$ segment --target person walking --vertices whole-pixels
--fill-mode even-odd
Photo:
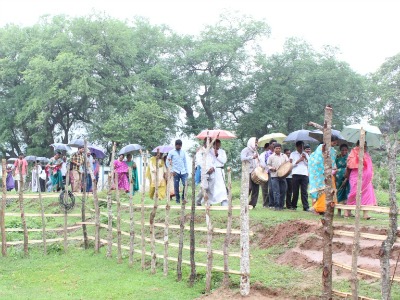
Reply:
[[[287,209],[291,209],[292,203],[292,196],[293,192],[292,181],[292,171],[286,178],[287,189],[286,190],[286,207]],[[291,153],[290,149],[284,149],[284,153],[289,159],[290,162],[290,157]]]
[[[84,147],[79,147],[77,152],[74,153],[71,158],[71,166],[72,188],[72,192],[80,192],[81,190],[81,178],[83,170],[84,159],[83,155],[84,149]]]
[[[274,196],[274,208],[279,211],[283,210],[284,202],[286,194],[286,179],[279,177],[277,172],[278,168],[290,159],[286,155],[281,152],[281,144],[275,142],[274,149],[274,153],[268,158],[267,165],[270,171],[272,183],[272,189]]]
[[[23,181],[25,184],[28,170],[28,164],[25,158],[23,153],[20,153],[18,158],[14,163],[14,167],[13,174],[15,182],[15,186],[18,193],[19,192],[21,188],[24,189],[20,185],[21,176],[22,176]],[[20,168],[21,170],[21,174],[20,173]]]
[[[290,155],[290,161],[293,165],[292,174],[292,179],[293,195],[290,208],[296,211],[299,195],[299,188],[301,191],[301,199],[304,212],[305,211],[309,211],[308,194],[308,185],[309,181],[308,172],[308,164],[309,158],[308,154],[304,150],[304,141],[296,141],[296,151],[293,151]]]
[[[167,158],[167,165],[168,169],[172,165],[172,173],[174,180],[174,188],[176,199],[176,203],[180,203],[181,198],[179,192],[179,183],[182,182],[183,188],[182,193],[182,197],[183,201],[185,201],[184,197],[185,193],[185,186],[187,178],[188,172],[186,153],[182,148],[182,141],[179,139],[175,141],[175,149],[169,151]]]
[[[251,175],[251,174],[257,166],[258,157],[259,157],[257,150],[258,145],[258,141],[256,137],[252,137],[248,140],[247,145],[247,147],[242,150],[241,153],[241,161],[248,161],[250,166],[249,167],[249,195],[250,199],[249,204],[250,205],[254,208],[256,207],[258,199],[259,191],[259,184],[258,184],[252,180]]]

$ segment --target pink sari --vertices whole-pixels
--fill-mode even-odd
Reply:
[[[115,171],[118,175],[118,189],[126,191],[129,191],[130,189],[128,179],[128,166],[125,161],[114,160],[114,169]]]
[[[361,205],[371,205],[369,206],[377,205],[377,203],[372,183],[373,173],[373,167],[372,160],[369,154],[366,151],[364,154],[363,171],[362,182]],[[348,159],[348,166],[350,166],[351,170],[349,177],[350,188],[350,192],[348,196],[347,205],[355,205],[356,203],[357,186],[358,168],[354,168],[357,162],[358,165],[358,154],[359,148],[355,147],[351,152]]]

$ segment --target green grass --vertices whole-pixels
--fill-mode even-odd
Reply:
[[[83,250],[80,243],[71,242],[68,249],[68,254],[64,255],[62,243],[48,245],[49,256],[43,256],[41,246],[31,246],[29,258],[24,258],[21,246],[8,248],[8,258],[0,258],[0,299],[125,299],[129,298],[152,299],[192,299],[203,295],[205,286],[205,268],[197,267],[198,278],[194,288],[188,288],[189,266],[183,266],[183,282],[176,282],[176,263],[170,262],[170,273],[168,277],[162,276],[162,263],[163,245],[156,244],[156,253],[161,255],[157,262],[157,275],[151,275],[149,270],[140,271],[140,254],[135,253],[135,266],[131,270],[128,266],[127,250],[123,250],[123,263],[118,265],[115,258],[117,251],[113,248],[114,259],[105,259],[104,246],[100,255],[94,255],[93,249]],[[317,268],[304,270],[277,263],[275,258],[296,245],[296,236],[283,244],[264,249],[259,248],[259,238],[257,234],[251,238],[251,283],[257,282],[270,289],[282,290],[287,295],[299,297],[316,296],[320,294],[321,270]],[[256,230],[262,228],[267,229],[283,222],[302,219],[318,221],[321,217],[301,210],[277,212],[262,208],[260,202],[256,209],[250,211],[250,226]],[[360,283],[360,295],[379,297],[379,284]],[[226,228],[226,211],[211,211],[213,227],[218,228]],[[370,225],[386,228],[388,224],[388,215],[378,213],[370,213],[378,220],[370,221],[361,221],[362,225]],[[47,199],[44,202],[46,213],[61,213],[56,199]],[[25,199],[25,212],[40,213],[38,200]],[[6,217],[6,228],[21,228],[21,220],[17,217]],[[63,218],[46,218],[47,228],[63,227]],[[224,235],[215,234],[213,238],[213,249],[223,249]],[[196,235],[196,246],[206,248],[206,234],[199,232]],[[41,218],[27,218],[28,228],[41,228]],[[234,206],[239,204],[240,190],[239,183],[235,182],[233,186]],[[196,226],[205,227],[205,211],[197,211]],[[220,287],[223,275],[217,272],[213,274],[213,289]],[[347,281],[335,281],[335,289],[350,292]],[[179,210],[172,209],[170,215],[170,224],[179,224]],[[7,241],[22,240],[22,233],[7,232]],[[230,247],[230,252],[240,252],[239,237],[234,235],[234,241]],[[388,205],[387,193],[377,192],[378,202]],[[140,249],[140,225],[135,225],[136,234],[135,245],[136,249]],[[170,243],[177,243],[179,230],[170,230]],[[239,270],[239,258],[230,258],[230,269]],[[239,211],[234,211],[233,228],[240,228]],[[20,212],[16,200],[7,208],[7,212]],[[196,252],[196,261],[206,263],[206,253]],[[223,256],[214,254],[214,265],[223,266]],[[93,205],[91,197],[87,201],[87,216],[91,218]],[[156,222],[164,222],[165,210],[159,210],[156,216]],[[237,288],[239,284],[239,276],[231,275],[232,288]],[[335,221],[344,224],[352,224],[354,220],[335,217]],[[78,197],[75,208],[70,213],[80,213],[82,203]],[[155,228],[156,239],[163,239],[163,228]],[[41,239],[41,232],[33,232],[29,234],[29,239]],[[80,221],[80,217],[68,217],[68,224],[72,225]],[[50,232],[46,238],[62,237],[62,233]],[[122,212],[122,218],[129,221],[129,211],[125,208]],[[176,257],[178,249],[169,247],[170,257]],[[400,295],[399,285],[395,284],[393,288],[393,295]],[[129,233],[129,224],[121,223],[122,230]],[[135,220],[140,221],[140,209],[135,209]],[[182,259],[189,260],[189,250],[184,250]],[[139,204],[141,196],[137,193],[134,197],[134,203]],[[82,236],[82,231],[78,230],[68,236]],[[185,231],[185,244],[189,245],[189,232]],[[94,235],[94,226],[88,226],[89,235]],[[107,233],[106,229],[101,229],[101,238],[106,238]],[[127,246],[129,237],[122,236],[123,244]],[[121,195],[122,202],[128,203],[127,195]],[[146,209],[144,218],[149,219],[150,210]],[[146,241],[146,251],[150,251],[150,244]],[[146,198],[145,203],[152,204],[153,200]],[[108,219],[102,216],[101,221],[106,224]],[[106,198],[106,193],[100,193],[100,198]],[[101,207],[102,212],[107,212],[106,207]],[[144,231],[149,237],[149,227]],[[116,216],[116,205],[112,208]],[[116,240],[116,233],[114,233],[114,243]]]

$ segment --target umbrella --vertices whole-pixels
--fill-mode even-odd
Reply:
[[[44,163],[48,163],[49,161],[49,159],[45,157],[37,157],[37,160]]]
[[[204,130],[199,133],[196,137],[196,138],[201,139],[205,139],[207,136],[207,134],[210,138],[214,138],[218,136],[218,139],[233,139],[237,137],[233,134],[233,133],[226,130],[222,130],[216,129],[218,130]]]
[[[54,151],[64,151],[68,152],[72,151],[71,147],[69,145],[61,143],[54,143],[49,146],[52,146],[54,149]]]
[[[11,158],[7,159],[7,162],[14,162],[18,159],[16,158]]]
[[[84,139],[73,139],[68,145],[68,146],[73,147],[84,147]],[[90,143],[87,142],[87,146],[90,146]]]
[[[38,157],[36,156],[26,156],[25,159],[27,162],[33,162],[38,160]]]
[[[321,130],[317,129],[318,130],[314,130],[309,133],[310,136],[315,139],[322,143],[323,141],[323,133]],[[342,135],[340,131],[332,129],[331,131],[333,136],[334,135],[337,136],[339,139],[338,144],[341,144],[349,142],[342,136]]]
[[[380,143],[381,134],[382,134],[379,128],[375,126],[367,124],[352,124],[354,125],[345,126],[343,130],[342,129],[342,134],[345,139],[350,142],[355,143],[360,139],[360,129],[362,128],[366,131],[365,139],[369,147],[380,147],[381,141]]]
[[[174,147],[169,145],[161,145],[163,146],[158,146],[151,151],[154,153],[156,153],[158,149],[160,153],[167,153],[171,150],[175,148]]]
[[[126,146],[121,149],[118,153],[118,155],[122,155],[121,154],[125,155],[142,149],[142,146],[141,146],[137,144],[130,144]]]
[[[101,159],[105,157],[106,156],[105,152],[101,147],[93,145],[89,145],[91,146],[88,146],[88,148],[91,152],[91,153],[96,155],[97,158]]]
[[[303,130],[298,130],[291,133],[285,138],[284,142],[294,142],[301,141],[311,143],[319,143],[318,140],[315,139],[309,136],[310,131],[302,129]]]
[[[263,136],[259,139],[258,140],[258,144],[261,148],[262,147],[267,143],[269,143],[271,139],[273,139],[277,140],[278,143],[283,143],[284,140],[287,136],[281,133],[270,133],[272,134],[267,134]]]

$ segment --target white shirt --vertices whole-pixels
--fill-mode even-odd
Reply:
[[[61,172],[62,176],[66,176],[67,170],[67,163],[65,162],[63,162],[61,166]]]
[[[278,155],[274,153],[268,157],[267,164],[268,168],[270,169],[270,173],[271,177],[278,177],[276,169],[277,169],[283,164],[288,161],[289,161],[289,159],[286,154],[281,153]],[[274,168],[275,170],[276,171],[272,171],[271,168]]]
[[[255,153],[258,153],[248,147],[245,147],[241,152],[241,161],[248,161],[250,164],[249,169],[249,173],[250,173],[255,169],[257,165],[256,160],[257,162],[258,158],[255,159],[253,158]]]
[[[215,156],[215,151],[214,149],[210,149],[210,154],[212,158],[214,168],[224,167],[224,165],[227,161],[226,152],[222,149],[217,150],[218,156]]]
[[[203,152],[206,148],[203,146],[196,152],[195,159],[195,167],[200,166],[198,167],[202,167],[203,161]]]
[[[266,154],[268,150],[267,151],[263,151],[259,156],[260,162],[260,166],[265,169],[267,169],[265,158]]]
[[[292,161],[293,167],[292,171],[292,175],[303,175],[308,176],[308,163],[309,157],[307,153],[306,152],[302,152],[306,155],[306,159],[302,161],[297,164],[295,163],[301,158],[301,154],[297,151],[295,151],[290,154],[290,158]]]

